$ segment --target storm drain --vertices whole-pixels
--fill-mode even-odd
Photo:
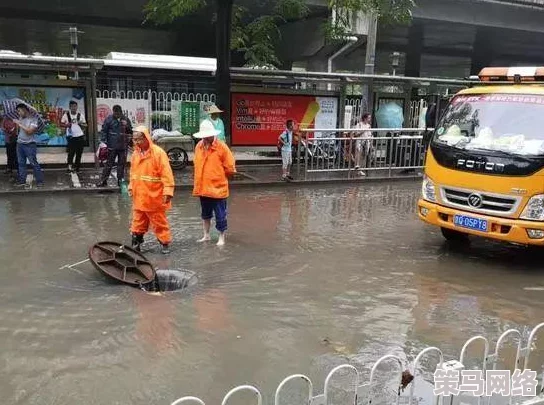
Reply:
[[[195,273],[187,270],[158,269],[155,273],[155,279],[150,283],[140,287],[143,291],[150,292],[166,292],[181,291],[189,288],[193,286],[197,283],[197,278]]]

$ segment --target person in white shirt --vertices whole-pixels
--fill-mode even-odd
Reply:
[[[362,115],[362,120],[356,126],[357,129],[367,129],[367,131],[358,132],[357,137],[362,138],[367,138],[367,139],[358,139],[356,142],[355,165],[355,169],[358,170],[361,176],[366,176],[366,174],[363,169],[363,168],[367,166],[367,162],[370,155],[372,144],[372,140],[368,139],[369,138],[372,138],[371,126],[372,118],[371,114],[367,113]]]
[[[65,112],[61,120],[61,126],[66,129],[66,134],[68,145],[67,149],[68,157],[68,172],[71,173],[72,171],[79,172],[81,163],[81,159],[85,143],[85,134],[84,130],[87,126],[84,115],[78,112],[78,104],[74,101],[70,101],[69,106],[69,111]]]

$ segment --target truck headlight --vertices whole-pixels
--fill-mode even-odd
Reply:
[[[422,198],[430,202],[436,202],[436,194],[434,182],[428,177],[424,175],[422,186]]]
[[[520,218],[522,219],[540,221],[544,221],[544,195],[542,194],[540,195],[536,195],[530,198],[522,213]]]

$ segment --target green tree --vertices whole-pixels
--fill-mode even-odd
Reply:
[[[174,22],[177,18],[189,15],[216,2],[216,8],[221,7],[221,3],[232,3],[230,22],[231,40],[229,45],[230,49],[243,52],[247,64],[253,66],[278,67],[281,63],[276,52],[277,46],[281,38],[280,27],[287,22],[301,19],[307,16],[310,10],[305,0],[235,0],[234,5],[232,0],[150,0],[144,10],[147,20],[159,24],[166,24]],[[329,10],[337,10],[335,22],[329,21],[324,27],[324,34],[330,41],[339,40],[349,33],[347,28],[349,15],[346,11],[353,12],[370,12],[378,15],[382,24],[401,24],[411,21],[411,10],[414,6],[413,0],[327,0]],[[214,22],[218,23],[217,14],[213,16]]]
[[[231,0],[149,0],[144,10],[146,20],[158,24],[168,24],[183,16],[191,15],[201,9],[212,5],[216,8],[213,17],[216,27],[216,56],[217,60],[216,87],[218,105],[222,107],[225,111],[227,137],[230,138],[230,57],[230,51],[235,50],[243,52],[248,65],[263,67],[268,66],[277,67],[281,63],[276,53],[276,47],[281,38],[280,26],[289,21],[304,18],[310,11],[305,0],[236,0],[236,4]],[[331,40],[340,40],[348,31],[349,12],[360,12],[377,14],[380,23],[403,23],[411,19],[411,10],[414,6],[414,0],[327,0],[328,8],[335,11],[336,18],[325,26],[324,34]]]

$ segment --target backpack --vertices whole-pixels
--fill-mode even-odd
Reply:
[[[10,137],[17,137],[18,133],[16,124],[10,119],[6,119],[3,124],[3,132],[9,136]]]
[[[66,115],[68,119],[69,124],[71,121],[71,116],[69,111],[66,111]],[[78,111],[77,116],[77,120],[79,123],[81,115]]]
[[[98,151],[98,160],[102,162],[107,160],[108,158],[108,151],[107,146],[101,146]]]

